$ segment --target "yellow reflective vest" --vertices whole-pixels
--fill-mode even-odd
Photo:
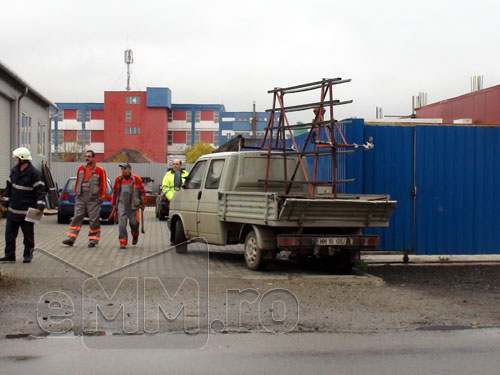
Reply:
[[[175,173],[173,169],[170,169],[164,176],[162,183],[162,194],[164,194],[169,201],[171,200],[175,193],[174,184],[174,179]],[[181,172],[181,178],[183,184],[185,180],[185,179],[189,173],[186,170],[182,169]]]

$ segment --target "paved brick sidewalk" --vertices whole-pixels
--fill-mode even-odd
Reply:
[[[129,244],[126,250],[119,249],[118,234],[118,226],[105,224],[101,226],[101,240],[97,248],[87,248],[88,222],[84,222],[80,234],[73,247],[67,247],[61,243],[68,229],[68,225],[57,224],[57,216],[45,216],[40,224],[35,226],[36,247],[41,250],[36,250],[32,264],[22,264],[23,238],[21,231],[17,240],[17,262],[13,264],[0,264],[2,274],[24,277],[45,277],[68,276],[70,272],[64,261],[75,266],[71,272],[80,269],[82,275],[99,275],[135,263],[137,268],[148,274],[176,276],[199,274],[207,274],[207,269],[211,270],[209,275],[232,278],[287,278],[293,276],[329,277],[325,271],[303,268],[288,262],[278,260],[272,263],[266,272],[256,272],[248,270],[245,265],[242,253],[242,245],[236,245],[223,247],[210,245],[210,263],[207,259],[207,244],[195,243],[189,245],[188,254],[178,255],[169,245],[169,233],[166,222],[155,219],[154,208],[147,207],[144,216],[146,233],[140,235],[139,242],[135,247]],[[2,253],[5,245],[4,237],[5,219],[0,224],[0,253]]]

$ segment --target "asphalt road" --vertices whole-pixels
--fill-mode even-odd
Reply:
[[[391,332],[372,334],[326,334],[318,333],[277,335],[269,334],[241,334],[211,335],[207,343],[200,349],[197,341],[192,348],[163,350],[119,349],[89,349],[81,338],[48,338],[36,340],[0,340],[0,372],[7,374],[25,374],[29,373],[46,374],[160,374],[308,374],[410,374],[497,375],[500,364],[500,329],[481,329],[477,330],[418,332]],[[106,340],[110,346],[139,347],[146,341],[185,340],[186,335],[168,335],[141,337],[95,337],[94,340]]]

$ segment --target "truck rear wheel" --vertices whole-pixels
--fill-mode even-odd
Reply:
[[[180,254],[184,254],[187,253],[187,244],[182,223],[180,220],[177,220],[175,224],[175,235],[174,239],[175,249],[176,253]]]
[[[330,257],[329,261],[330,269],[331,273],[351,273],[353,268],[354,264],[351,260],[351,256],[349,250],[341,250],[340,252]]]
[[[254,270],[262,270],[266,267],[267,263],[264,259],[264,255],[262,250],[258,246],[257,239],[256,235],[254,231],[250,231],[246,237],[245,241],[244,254],[246,264],[249,269]]]

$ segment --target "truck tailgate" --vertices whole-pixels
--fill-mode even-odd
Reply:
[[[397,201],[383,200],[336,199],[316,199],[286,198],[279,214],[279,220],[282,221],[294,222],[300,225],[307,226],[358,227],[387,227],[389,224],[389,219],[392,212],[396,206]]]

